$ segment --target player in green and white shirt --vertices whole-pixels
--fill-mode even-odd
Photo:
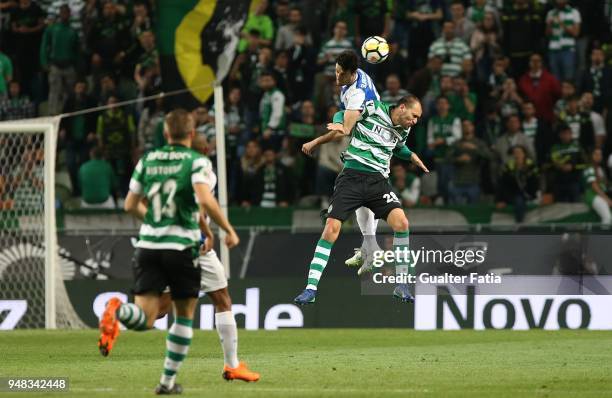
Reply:
[[[210,218],[205,215],[200,215],[199,224],[201,230],[203,243],[199,251],[198,263],[201,270],[201,282],[200,291],[210,298],[215,310],[215,326],[219,336],[224,358],[224,367],[222,375],[226,380],[238,379],[251,382],[259,381],[259,374],[248,369],[245,364],[238,359],[238,338],[237,327],[232,309],[232,302],[228,289],[228,282],[224,267],[213,248],[214,244],[214,236],[209,225]],[[160,297],[159,308],[157,318],[161,318],[172,311],[171,291],[167,288]],[[193,139],[192,148],[201,153],[207,153],[209,146],[206,136],[199,134]],[[206,185],[213,193],[217,180],[216,176],[212,170],[207,173],[210,184]]]
[[[591,164],[583,172],[583,183],[585,192],[584,197],[585,203],[595,211],[600,216],[602,225],[610,225],[612,221],[612,215],[610,209],[612,205],[612,201],[607,193],[607,183],[605,173],[601,167],[601,163],[603,158],[601,149],[594,149],[591,154]]]
[[[398,108],[379,101],[368,101],[360,119],[355,126],[351,134],[351,139],[348,147],[344,155],[344,164],[346,168],[370,172],[375,171],[388,178],[390,170],[390,162],[396,148],[401,147],[406,148],[405,144],[411,125],[404,127],[396,120],[392,120],[391,109]],[[415,124],[420,114],[415,117]]]
[[[339,236],[341,225],[357,208],[364,206],[368,208],[379,218],[385,219],[394,231],[394,249],[404,250],[409,244],[408,220],[388,179],[391,158],[395,150],[402,148],[409,153],[416,164],[428,173],[428,170],[416,155],[411,153],[404,145],[410,128],[416,124],[422,113],[421,103],[415,96],[405,96],[393,107],[379,101],[367,101],[359,119],[351,132],[351,140],[344,157],[344,168],[336,180],[324,230],[315,250],[315,253],[310,265],[306,289],[294,301],[298,304],[302,305],[314,302],[319,281],[330,256],[332,246]],[[415,267],[409,267],[408,258],[396,259],[396,272],[405,278]],[[403,301],[414,301],[405,283],[395,287],[394,295]],[[337,135],[346,135],[344,124],[330,123],[327,128],[332,132],[325,136],[331,140]]]
[[[546,17],[546,32],[549,39],[549,62],[552,73],[560,80],[573,80],[575,74],[576,40],[580,32],[581,18],[579,11],[568,4],[568,0],[555,0],[556,7],[549,11]]]
[[[212,165],[209,159],[199,154],[188,147],[177,144],[170,144],[156,150],[151,151],[138,162],[130,182],[130,192],[145,197],[148,201],[147,211],[140,229],[139,240],[136,247],[148,249],[166,249],[182,251],[186,249],[197,250],[200,237],[200,230],[198,224],[199,208],[194,199],[195,190],[193,185],[201,183],[212,187]]]
[[[134,304],[123,303],[115,296],[108,302],[100,323],[101,336],[98,345],[102,355],[108,355],[119,333],[119,322],[131,329],[141,331],[151,329],[157,317],[162,292],[169,286],[175,310],[175,321],[169,330],[164,368],[156,394],[180,393],[183,389],[175,382],[176,374],[188,351],[193,333],[192,329],[193,315],[200,291],[201,270],[197,263],[200,236],[199,225],[200,213],[205,212],[228,234],[225,242],[229,248],[235,246],[239,240],[234,230],[222,213],[218,203],[211,192],[215,179],[210,160],[190,148],[195,134],[195,128],[192,114],[180,109],[168,113],[165,123],[165,134],[169,145],[149,152],[138,162],[130,183],[130,190],[125,201],[125,210],[143,220],[134,267]]]

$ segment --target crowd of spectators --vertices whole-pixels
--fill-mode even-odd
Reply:
[[[517,221],[523,220],[528,204],[581,201],[593,191],[609,205],[604,178],[612,171],[612,140],[607,137],[612,128],[612,0],[338,0],[316,1],[261,0],[243,26],[238,52],[224,84],[226,144],[230,201],[240,206],[326,206],[341,163],[339,155],[348,142],[342,140],[318,149],[314,159],[301,153],[301,145],[322,133],[339,105],[339,89],[335,84],[335,57],[347,49],[358,50],[364,38],[378,34],[390,41],[391,56],[380,65],[360,65],[376,81],[382,101],[393,102],[410,91],[421,98],[425,114],[410,134],[408,145],[422,157],[433,172],[422,176],[408,162],[393,162],[391,180],[405,206],[492,203],[499,207],[513,206]],[[156,48],[154,1],[106,0],[0,0],[0,121],[74,111],[156,93],[161,89],[159,58]],[[112,107],[101,113],[64,119],[60,130],[60,146],[75,195],[103,203],[101,195],[84,192],[82,167],[113,176],[107,190],[124,195],[135,160],[145,151],[164,143],[161,125],[166,110],[162,99],[130,107]],[[216,157],[212,102],[193,109],[198,133],[207,138],[210,157]]]

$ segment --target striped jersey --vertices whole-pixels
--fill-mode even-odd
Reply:
[[[462,64],[464,60],[473,58],[472,57],[471,51],[464,41],[459,38],[458,37],[448,42],[443,36],[432,43],[429,49],[428,59],[436,56],[440,57],[443,61],[441,73],[444,76],[456,76],[460,74],[462,70]]]
[[[212,190],[216,183],[216,177],[213,171],[212,164],[208,158],[189,148],[179,145],[167,145],[161,148],[149,152],[141,158],[136,167],[130,182],[130,191],[147,198],[147,211],[142,225],[140,229],[138,247],[152,249],[184,250],[191,247],[197,247],[200,240],[200,231],[198,223],[199,215],[199,207],[196,201],[193,184],[206,183]]]
[[[338,41],[333,38],[328,41],[324,43],[318,55],[318,60],[323,60],[327,56],[328,61],[324,65],[324,74],[330,76],[335,76],[335,69],[336,59],[343,51],[347,50],[351,50],[353,47],[352,43],[347,39],[342,39]]]
[[[404,145],[410,130],[402,127],[394,125],[391,119],[391,108],[389,105],[379,101],[367,101],[360,118],[351,132],[352,136],[348,147],[344,155],[345,166],[351,168],[350,164],[357,161],[361,167],[380,173],[385,177],[389,176],[390,162],[394,148]]]
[[[358,68],[357,71],[357,80],[350,85],[345,85],[341,87],[341,103],[340,110],[362,110],[366,101],[375,100],[381,100],[373,81],[364,71]]]
[[[394,94],[393,94],[388,90],[383,91],[381,95],[381,101],[389,104],[394,104],[398,101],[405,96],[409,94],[407,90],[401,88]]]
[[[556,8],[549,11],[546,18],[547,23],[550,23],[552,31],[549,41],[549,50],[560,50],[575,49],[576,43],[576,39],[571,35],[565,31],[565,28],[581,23],[581,17],[578,10],[567,5],[567,6],[560,10]]]

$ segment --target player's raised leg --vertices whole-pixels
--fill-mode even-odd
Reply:
[[[148,288],[143,288],[149,281],[142,279],[143,275],[138,275],[138,266],[135,266],[136,276],[136,287],[138,294],[135,295],[135,303],[122,303],[118,297],[111,298],[107,303],[99,324],[100,333],[100,337],[98,341],[98,347],[102,356],[108,356],[112,350],[120,332],[120,323],[128,329],[136,331],[145,331],[151,329],[157,317],[159,306],[159,294],[156,290],[148,291]]]
[[[307,285],[304,291],[293,300],[296,304],[301,305],[310,304],[315,302],[318,285],[324,270],[329,260],[332,248],[340,233],[342,222],[346,220],[355,210],[364,204],[364,186],[363,181],[365,177],[372,173],[366,173],[345,167],[336,180],[334,190],[328,211],[328,215],[323,232],[315,248],[314,254],[309,267]]]
[[[409,252],[409,222],[402,208],[394,208],[389,214],[387,218],[388,223],[394,231],[393,248],[396,255],[396,275],[415,275],[415,270],[414,263],[411,267]],[[393,296],[404,302],[414,302],[414,298],[410,292],[408,283],[400,283],[394,289]]]
[[[339,235],[342,222],[339,220],[328,216],[325,227],[320,239],[317,243],[314,254],[309,267],[307,285],[304,291],[294,299],[295,304],[304,305],[314,303],[316,298],[316,293],[320,279],[329,259],[333,245]]]

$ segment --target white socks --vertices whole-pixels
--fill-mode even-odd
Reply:
[[[232,311],[225,311],[227,312],[215,313],[215,322],[217,331],[219,335],[224,355],[225,364],[232,368],[238,367],[239,363],[237,355],[237,344],[238,339],[236,322]]]
[[[365,207],[360,207],[355,211],[356,215],[357,222],[363,236],[371,236],[376,235],[376,231],[379,219],[375,219],[374,213],[369,209]]]

